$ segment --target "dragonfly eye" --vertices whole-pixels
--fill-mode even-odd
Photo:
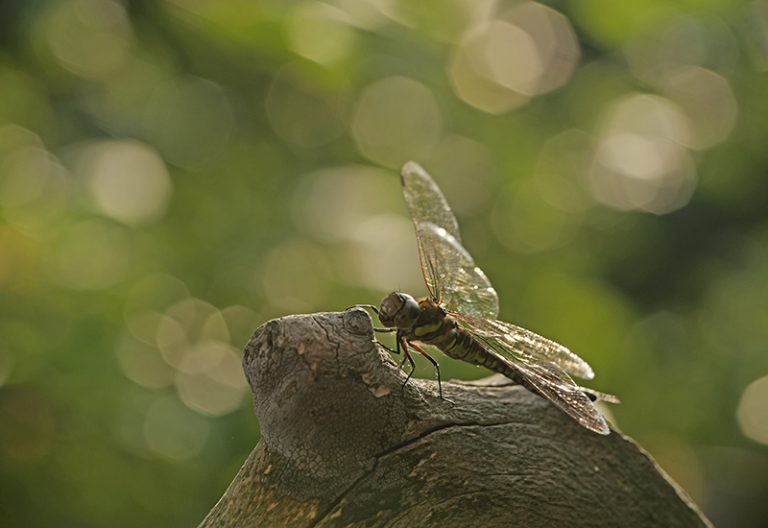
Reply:
[[[417,301],[410,295],[394,292],[386,297],[381,304],[379,312],[379,318],[384,326],[393,327],[406,328],[412,326],[415,322],[420,312],[420,308]]]
[[[396,321],[400,327],[409,327],[414,325],[421,311],[418,302],[411,296],[403,294],[404,301],[396,317]]]

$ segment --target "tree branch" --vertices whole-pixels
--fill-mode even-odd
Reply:
[[[455,401],[455,406],[438,398],[435,382],[414,379],[402,390],[404,376],[390,356],[374,344],[370,317],[360,309],[343,312],[284,317],[261,325],[246,347],[243,365],[252,390],[255,409],[263,436],[222,498],[203,521],[200,527],[364,527],[511,527],[598,527],[613,526],[704,527],[711,526],[683,491],[661,472],[649,455],[617,431],[605,437],[586,430],[541,397],[494,377],[476,383],[444,383],[445,396]]]

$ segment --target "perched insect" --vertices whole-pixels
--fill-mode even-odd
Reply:
[[[412,368],[406,384],[415,366],[408,348],[416,349],[436,367],[439,393],[442,399],[442,391],[439,366],[416,342],[435,346],[450,357],[486,367],[502,374],[533,392],[548,399],[583,426],[600,434],[610,434],[610,428],[592,402],[598,398],[617,403],[617,398],[578,387],[570,375],[592,380],[594,373],[590,366],[567,348],[526,329],[498,320],[499,303],[497,294],[485,275],[462,245],[456,219],[439,188],[429,175],[416,162],[409,162],[400,170],[404,196],[415,227],[421,268],[429,295],[418,301],[408,294],[393,292],[383,299],[380,307],[365,305],[375,311],[385,329],[379,331],[396,332],[396,353],[402,352]]]

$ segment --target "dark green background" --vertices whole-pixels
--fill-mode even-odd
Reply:
[[[610,409],[616,425],[647,448],[719,526],[768,526],[768,140],[768,3],[717,0],[680,2],[584,0],[539,5],[455,0],[444,2],[311,2],[180,0],[124,2],[101,0],[14,1],[0,3],[0,524],[4,526],[194,526],[214,504],[259,436],[238,363],[239,352],[259,323],[289,313],[340,310],[354,303],[376,303],[392,288],[424,293],[395,170],[412,157],[431,171],[457,212],[466,246],[500,292],[502,318],[555,338],[589,361],[598,373],[593,387],[620,395],[624,403]],[[538,77],[560,76],[549,88],[525,82],[528,98],[495,84],[510,108],[488,111],[457,89],[451,67],[473,42],[487,42],[489,57],[476,53],[464,73],[488,83],[489,71],[513,82],[535,58],[513,22],[522,15],[543,59]],[[486,372],[441,357],[445,378],[481,377]],[[482,18],[500,17],[496,39],[482,37]]]

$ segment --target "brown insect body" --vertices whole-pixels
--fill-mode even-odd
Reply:
[[[382,324],[398,330],[398,337],[410,343],[418,342],[436,347],[451,358],[481,366],[502,374],[538,394],[517,371],[511,368],[486,348],[459,325],[455,318],[446,313],[444,309],[428,297],[415,301],[410,295],[394,292],[384,299],[379,311]],[[405,312],[410,312],[410,317],[402,317],[400,326],[394,323],[398,316]],[[419,310],[417,315],[413,308],[413,302],[417,302]],[[392,308],[396,309],[395,313],[391,313]]]
[[[415,228],[421,269],[429,295],[417,301],[410,295],[394,292],[385,297],[377,311],[381,323],[390,331],[397,331],[397,354],[402,350],[413,371],[414,364],[408,349],[414,349],[428,359],[436,368],[439,392],[442,398],[439,364],[416,343],[432,345],[451,357],[501,373],[529,390],[546,398],[586,428],[601,434],[610,434],[610,428],[593,403],[597,398],[617,402],[615,397],[600,394],[579,387],[570,376],[591,379],[595,374],[590,366],[566,347],[524,328],[498,320],[499,306],[498,295],[488,279],[462,244],[456,219],[437,185],[417,163],[409,162],[401,170],[404,197]]]

